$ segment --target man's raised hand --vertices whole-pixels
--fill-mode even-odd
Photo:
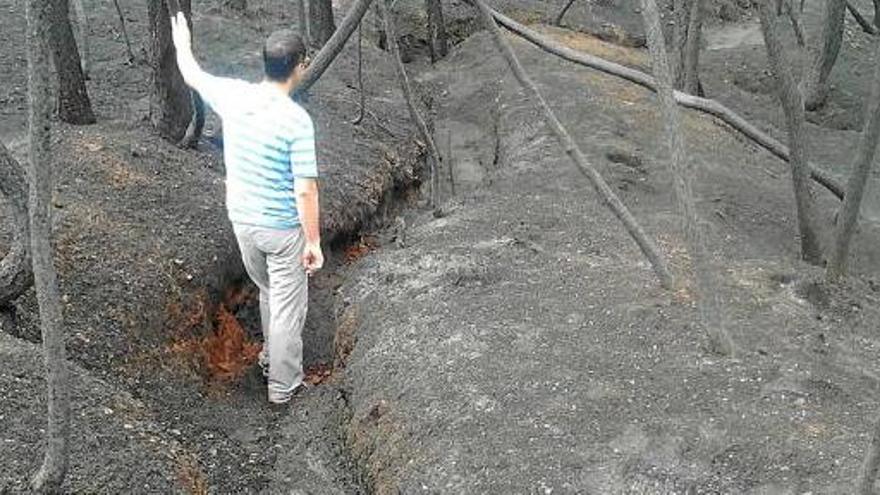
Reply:
[[[179,52],[187,53],[191,51],[191,35],[188,23],[184,14],[182,11],[178,11],[170,20],[171,22],[172,40],[176,50]]]

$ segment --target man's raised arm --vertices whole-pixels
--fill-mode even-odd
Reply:
[[[178,12],[175,16],[171,17],[172,40],[175,47],[177,63],[181,74],[186,83],[205,97],[211,93],[211,87],[216,77],[203,71],[196,60],[192,51],[191,34],[186,18],[183,12]]]

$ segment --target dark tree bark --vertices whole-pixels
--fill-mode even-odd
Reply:
[[[875,495],[874,486],[880,466],[880,419],[877,419],[874,425],[870,443],[860,470],[856,485],[856,495]]]
[[[481,0],[471,0],[479,10],[482,20],[492,36],[497,49],[506,61],[511,71],[524,90],[529,99],[541,109],[545,121],[548,127],[579,172],[586,176],[605,204],[620,221],[648,259],[652,266],[663,288],[672,288],[673,281],[665,260],[655,243],[645,232],[623,203],[592,165],[588,161],[569,133],[555,115],[528,75],[527,75],[494,19],[491,9]]]
[[[675,19],[674,44],[677,51],[675,77],[675,88],[689,94],[703,96],[703,90],[699,75],[699,57],[702,39],[703,0],[675,0]]]
[[[822,31],[813,55],[813,59],[804,76],[803,85],[804,102],[806,110],[815,110],[823,105],[829,89],[828,80],[841,48],[846,10],[846,0],[825,0],[825,8]]]
[[[81,57],[81,66],[84,77],[89,79],[90,58],[90,46],[88,17],[83,4],[83,0],[73,0],[74,10],[76,17],[77,32],[79,34],[77,42]]]
[[[308,12],[309,18],[309,29],[310,41],[315,49],[319,49],[325,45],[331,38],[336,30],[336,26],[334,20],[334,16],[332,8],[332,0],[309,0]]]
[[[827,269],[827,276],[830,281],[835,281],[846,274],[849,249],[856,225],[861,203],[874,160],[880,135],[880,65],[876,65],[870,98],[865,101],[866,107],[866,117],[851,172],[844,201],[840,207],[835,234],[835,239]],[[875,42],[876,46],[875,53],[880,57],[880,43]]]
[[[65,122],[77,125],[91,124],[96,121],[87,92],[80,56],[69,18],[69,7],[68,0],[50,0],[51,16],[49,35],[49,40],[58,79],[58,97],[57,102],[59,118]]]
[[[185,136],[193,116],[191,91],[184,81],[177,67],[176,56],[171,37],[169,8],[164,0],[150,0],[148,4],[148,10],[150,38],[150,64],[152,68],[152,92],[150,100],[150,119],[152,124],[162,137],[179,144]],[[191,24],[191,0],[180,0],[179,5]]]
[[[822,263],[822,252],[815,226],[814,201],[807,168],[806,137],[804,128],[805,114],[802,94],[791,71],[792,66],[779,36],[778,20],[775,9],[763,0],[757,0],[755,4],[758,10],[770,67],[774,74],[780,100],[786,120],[791,156],[792,174],[802,258],[807,262],[818,265]]]
[[[332,37],[318,53],[304,75],[303,79],[295,90],[294,97],[301,98],[322,75],[340,52],[351,35],[358,26],[371,4],[372,0],[356,0],[343,20],[338,29],[334,32]]]
[[[642,11],[649,47],[652,57],[653,70],[658,88],[657,93],[666,130],[667,142],[671,156],[670,164],[678,206],[682,219],[682,224],[696,282],[695,289],[701,323],[708,335],[711,350],[723,355],[731,355],[734,350],[734,343],[725,328],[717,286],[709,265],[703,232],[700,226],[692,189],[693,168],[688,164],[684,136],[681,129],[679,110],[674,98],[673,79],[669,67],[659,10],[655,0],[642,0]]]
[[[433,63],[445,57],[448,53],[449,48],[447,35],[442,8],[441,0],[425,0],[428,21],[429,41],[429,46],[432,62]]]
[[[639,71],[595,56],[588,53],[577,51],[550,40],[534,31],[506,16],[490,9],[494,18],[506,28],[549,53],[571,62],[600,71],[606,74],[621,78],[652,91],[657,89],[655,80],[649,75]],[[716,101],[676,91],[674,95],[676,102],[685,107],[693,109],[715,117],[782,160],[791,163],[791,156],[788,147],[746,120],[732,110]],[[839,199],[844,198],[844,187],[827,172],[809,163],[808,170],[813,180],[820,184]]]
[[[873,21],[875,26],[879,31],[880,29],[880,0],[873,0],[874,10],[874,16]]]
[[[45,493],[59,493],[68,465],[70,422],[70,408],[68,392],[68,371],[65,356],[62,316],[51,238],[51,217],[52,167],[50,149],[49,57],[46,43],[53,13],[50,0],[28,0],[26,4],[27,34],[29,125],[29,206],[28,210],[34,283],[38,303],[45,362],[47,371],[48,423],[45,456],[41,467],[31,481],[33,491]]]
[[[0,194],[7,199],[10,212],[10,217],[14,229],[12,243],[7,253],[0,261],[0,308],[6,307],[29,288],[33,281],[29,245],[30,241],[29,232],[27,203],[28,199],[28,185],[25,172],[20,165],[9,153],[5,146],[0,142]]]
[[[305,0],[295,0],[295,4],[298,21],[299,33],[307,49],[311,46],[307,9]]]
[[[395,23],[387,0],[378,0],[380,11],[388,41],[388,49],[394,63],[400,84],[411,118],[416,125],[428,149],[431,178],[430,179],[430,203],[432,207],[437,207],[437,170],[440,160],[440,154],[431,133],[422,117],[414,100],[412,89],[405,67],[402,61],[398,44]]]

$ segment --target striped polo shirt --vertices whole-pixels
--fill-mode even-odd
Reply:
[[[286,95],[266,84],[211,76],[199,93],[221,118],[223,123],[224,159],[226,170],[226,201],[229,219],[234,223],[278,229],[292,229],[300,225],[294,194],[294,181],[298,178],[317,178],[317,173],[314,128],[311,118],[303,108]]]

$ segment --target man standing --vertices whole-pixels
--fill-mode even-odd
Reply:
[[[319,210],[314,129],[310,116],[289,97],[306,70],[305,47],[301,38],[290,30],[281,30],[270,35],[263,48],[265,80],[256,84],[240,80],[217,77],[202,71],[192,53],[190,32],[184,14],[178,13],[171,21],[173,39],[180,71],[187,84],[194,88],[222,119],[224,134],[224,158],[226,169],[226,204],[247,272],[260,291],[260,307],[264,344],[259,361],[268,379],[268,401],[278,404],[286,403],[303,383],[301,335],[307,312],[308,277],[323,266],[323,257],[320,245]]]

